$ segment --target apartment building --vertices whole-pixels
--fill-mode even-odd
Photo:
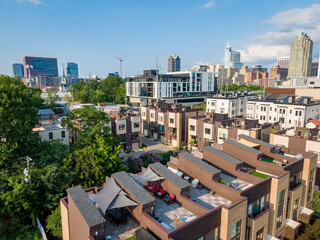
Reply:
[[[267,124],[259,124],[258,120],[246,119],[241,117],[229,118],[227,114],[211,113],[207,112],[207,116],[202,116],[189,118],[188,125],[189,132],[188,135],[188,148],[193,151],[196,150],[203,152],[204,147],[209,146],[214,146],[217,144],[222,145],[225,139],[231,138],[235,139],[239,139],[239,135],[243,134],[264,141],[269,142],[269,137],[270,133],[274,130],[280,130],[279,123]]]
[[[187,102],[191,100],[195,102],[205,101],[206,97],[213,94],[216,89],[216,80],[213,72],[208,72],[189,71],[181,72],[172,72],[165,74],[158,74],[156,70],[145,70],[142,76],[140,75],[127,78],[126,87],[126,96],[130,98],[130,103],[140,105],[142,101],[150,102],[162,100],[169,103],[178,103]]]
[[[311,217],[314,212],[309,209],[312,204],[316,163],[316,155],[302,151],[299,156],[290,155],[287,149],[269,144],[241,134],[239,141],[229,139],[224,141],[223,152],[208,146],[204,148],[204,158],[200,159],[187,152],[180,153],[178,158],[171,157],[167,167],[159,163],[150,164],[147,170],[139,174],[129,174],[124,171],[112,174],[103,187],[99,188],[95,187],[85,190],[80,186],[67,189],[68,196],[60,200],[63,237],[65,239],[94,240],[119,238],[125,239],[137,233],[142,229],[149,235],[141,239],[154,239],[171,240],[224,239],[228,240],[241,239],[294,239],[302,223],[309,223]],[[144,185],[148,182],[152,182],[172,196],[173,200],[169,202],[150,193]],[[120,222],[120,226],[116,227],[108,220],[112,211],[121,211],[127,220]],[[121,208],[126,210],[113,210]]]
[[[132,114],[126,111],[122,110],[113,110],[109,112],[110,122],[110,127],[114,136],[120,139],[120,144],[122,145],[121,152],[138,149],[142,146],[141,131],[141,116],[136,114]]]
[[[247,101],[256,97],[256,94],[245,91],[241,91],[237,92],[227,92],[213,96],[214,97],[207,98],[206,105],[206,111],[209,112],[216,113],[220,113],[222,114],[227,113],[230,118],[237,116],[244,115],[246,109]]]
[[[144,135],[154,138],[171,145],[175,147],[182,147],[187,145],[188,129],[188,119],[191,117],[195,117],[206,114],[202,109],[193,109],[184,107],[180,104],[171,104],[158,102],[141,108],[141,114],[142,126],[141,130]]]
[[[300,97],[296,99],[295,95],[280,95],[276,99],[273,94],[267,94],[267,96],[263,98],[259,98],[251,99],[247,101],[246,112],[246,117],[250,119],[258,119],[260,124],[267,123],[281,122],[280,123],[281,128],[288,128],[296,126],[304,127],[306,122],[310,118],[315,119],[319,118],[320,114],[320,103],[311,101],[311,97]]]
[[[63,144],[70,146],[69,145],[69,132],[67,128],[68,127],[62,127],[55,114],[51,109],[39,109],[37,114],[41,116],[39,122],[32,131],[37,132],[38,132],[40,137],[42,141],[61,140]]]

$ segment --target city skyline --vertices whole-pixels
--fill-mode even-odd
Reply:
[[[246,9],[238,11],[244,6],[243,2],[230,0],[226,1],[192,1],[176,2],[167,7],[169,2],[151,3],[144,1],[138,3],[126,1],[126,5],[115,2],[109,3],[102,2],[78,4],[74,1],[65,2],[58,0],[53,3],[46,0],[4,0],[0,4],[1,9],[7,9],[1,17],[1,26],[3,36],[0,40],[0,51],[4,57],[0,59],[0,74],[12,75],[12,64],[22,62],[23,56],[53,57],[58,59],[59,72],[62,73],[62,62],[76,62],[79,66],[79,77],[86,77],[89,73],[105,77],[111,72],[119,71],[119,62],[116,57],[123,57],[123,77],[141,73],[145,69],[155,69],[157,57],[161,66],[160,71],[165,72],[167,68],[167,59],[169,55],[178,54],[182,60],[181,70],[189,69],[195,64],[201,62],[212,62],[216,64],[222,63],[226,44],[229,40],[234,50],[241,52],[241,62],[250,66],[258,64],[268,67],[276,63],[278,57],[290,55],[290,45],[295,36],[300,32],[306,32],[314,42],[313,58],[318,58],[320,35],[320,5],[313,1],[288,1],[274,2],[278,9],[272,8],[268,9],[264,8],[262,3],[246,1]],[[176,24],[165,18],[174,14],[176,18]],[[144,21],[149,14],[151,10],[153,14],[152,21]],[[253,29],[248,28],[253,22],[257,25]],[[204,22],[213,23],[210,28]],[[267,4],[272,6],[272,0]],[[244,10],[249,13],[243,14]]]

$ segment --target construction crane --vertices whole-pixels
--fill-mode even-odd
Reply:
[[[121,58],[117,57],[115,58],[118,59],[120,62],[120,76],[122,79],[122,63],[123,59],[120,57]]]

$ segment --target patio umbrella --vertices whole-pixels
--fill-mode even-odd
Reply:
[[[120,208],[132,206],[138,206],[139,204],[135,202],[128,198],[126,193],[125,192],[121,190],[109,206],[108,209]]]

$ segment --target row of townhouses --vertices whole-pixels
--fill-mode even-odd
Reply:
[[[191,240],[203,239],[207,240],[220,239],[226,240],[245,239],[251,240],[282,239],[294,239],[302,224],[308,224],[314,211],[310,209],[312,205],[317,159],[317,154],[301,151],[292,152],[289,148],[272,145],[245,135],[239,135],[239,140],[225,138],[222,151],[208,146],[203,148],[203,158],[198,158],[187,152],[181,152],[177,158],[172,157],[166,167],[160,163],[150,164],[148,168],[139,174],[133,174],[122,171],[111,175],[102,187],[95,187],[85,190],[80,186],[67,189],[67,197],[60,199],[63,239],[92,240],[114,239],[120,236],[138,236],[142,231],[144,236],[136,239]],[[120,216],[125,216],[125,221],[113,222]]]
[[[280,122],[280,128],[288,128],[296,126],[304,127],[309,118],[315,119],[319,119],[320,113],[320,103],[311,101],[311,97],[301,97],[297,98],[293,95],[280,95],[276,98],[274,94],[268,94],[264,97],[251,95],[245,95],[233,93],[225,93],[207,99],[207,111],[215,113],[227,113],[229,117],[233,117],[241,115],[249,119],[253,119],[258,120],[260,124]]]

